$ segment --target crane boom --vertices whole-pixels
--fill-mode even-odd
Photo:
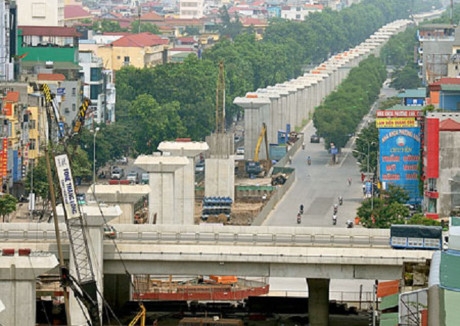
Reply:
[[[259,154],[261,145],[263,140],[265,140],[267,151],[267,157],[268,155],[268,150],[267,131],[266,124],[264,123],[263,122],[262,127],[261,132],[260,132],[258,140],[256,144],[254,155],[254,162],[258,162],[259,160]]]
[[[102,325],[98,300],[97,286],[88,245],[87,237],[83,223],[83,218],[78,203],[69,161],[67,154],[63,154],[54,157],[55,164],[58,175],[64,211],[64,217],[67,228],[71,250],[70,251],[75,263],[76,279],[70,274],[68,268],[61,263],[60,270],[62,287],[71,287],[78,301],[83,304],[87,311],[92,326],[98,326]],[[52,140],[51,132],[53,123],[57,124],[59,120],[59,113],[55,99],[47,84],[43,84],[40,88],[45,98],[46,110],[49,125],[48,126],[49,131],[48,136]],[[87,99],[85,99],[79,111],[73,130],[74,133],[79,133],[84,123],[86,111],[91,102]],[[50,164],[47,164],[48,179],[52,180]],[[50,192],[53,192],[53,186],[50,181]],[[57,216],[54,212],[55,223],[57,223]],[[60,134],[58,138],[62,138],[65,136]],[[56,241],[60,241],[59,237]]]

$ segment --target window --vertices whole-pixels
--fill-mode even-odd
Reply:
[[[294,17],[298,20],[302,19],[301,18],[301,15],[299,14],[298,14]]]
[[[130,57],[129,56],[125,56],[124,59],[124,63],[129,63],[130,61]]]
[[[74,111],[75,113],[76,109],[76,105],[74,102],[72,105],[72,111]]]
[[[90,99],[93,101],[97,101],[99,95],[102,91],[102,85],[90,85]]]
[[[76,88],[72,88],[72,96],[76,96]]]
[[[29,145],[29,149],[31,150],[35,150],[36,148],[36,140],[34,139],[30,139]]]
[[[31,119],[29,123],[29,129],[36,129],[36,120]]]
[[[101,68],[91,68],[90,71],[90,81],[98,81],[102,79],[101,70]]]

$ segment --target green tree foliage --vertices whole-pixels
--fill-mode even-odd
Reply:
[[[364,227],[373,228],[389,228],[393,224],[403,224],[406,218],[410,216],[410,211],[404,204],[409,198],[408,194],[403,188],[396,186],[390,184],[387,190],[381,190],[380,197],[368,198],[362,202],[361,206],[358,208],[357,213],[360,218],[361,223]]]
[[[372,124],[362,129],[360,133],[356,139],[355,146],[355,150],[353,151],[353,155],[357,160],[360,165],[360,172],[367,172],[368,154],[369,156],[369,173],[373,175],[377,173],[379,146],[378,130],[373,122]]]
[[[134,20],[131,24],[130,29],[132,33],[141,33],[148,32],[152,34],[161,34],[161,32],[158,27],[157,25],[150,23],[139,22],[139,20]]]
[[[313,122],[318,134],[325,138],[325,145],[328,149],[331,142],[338,148],[344,147],[351,135],[355,132],[356,128],[377,98],[382,84],[386,77],[386,70],[382,60],[371,55],[369,58],[361,62],[359,66],[351,70],[347,79],[343,81],[336,91],[331,93],[324,101],[322,105],[316,108],[313,117]]]
[[[397,70],[393,73],[394,78],[391,83],[391,87],[399,90],[417,88],[422,86],[420,78],[418,76],[418,71],[413,64],[408,64],[401,69]]]
[[[228,12],[227,6],[224,6],[219,9],[219,15],[221,20],[221,24],[219,26],[219,32],[220,36],[226,38],[233,39],[242,32],[243,28],[241,21],[239,19],[238,15],[232,18]]]
[[[310,15],[303,23],[272,18],[261,42],[256,40],[250,29],[245,32],[238,17],[231,17],[225,7],[221,7],[219,30],[222,36],[219,42],[203,52],[201,61],[191,54],[183,64],[173,64],[159,65],[154,68],[136,69],[132,67],[125,67],[117,72],[117,97],[116,112],[118,129],[111,126],[99,133],[110,135],[106,144],[112,153],[142,153],[156,149],[155,145],[165,133],[170,140],[180,136],[190,137],[194,140],[201,140],[214,129],[216,88],[219,61],[223,60],[225,65],[226,93],[226,123],[230,124],[235,116],[241,116],[243,111],[233,103],[235,97],[244,96],[246,92],[252,91],[282,82],[300,76],[308,65],[318,63],[337,52],[343,51],[362,42],[385,23],[407,17],[412,4],[398,0],[367,0],[339,11],[326,10]],[[386,72],[380,59],[373,58],[361,64],[359,70],[350,72],[348,85],[343,84],[323,110],[319,110],[315,123],[323,135],[340,147],[344,145],[355,129],[357,122],[375,99]],[[177,114],[182,123],[178,132],[166,132],[164,128],[150,131],[151,135],[136,139],[139,118],[129,116],[135,111],[140,116],[139,108],[133,108],[134,102],[140,105],[139,95],[150,95],[162,109],[168,108],[170,114]],[[101,21],[102,30],[117,30],[108,22]],[[91,137],[87,137],[84,148],[90,158]],[[131,140],[131,144],[121,141],[124,136]],[[152,110],[151,114],[160,114],[159,110]],[[143,107],[147,109],[156,106],[148,105]],[[141,103],[154,103],[150,100]],[[99,147],[98,134],[98,151],[103,149]],[[150,115],[148,119],[156,119]]]
[[[2,216],[3,223],[4,221],[5,223],[5,217],[16,210],[17,199],[13,196],[9,194],[3,194],[0,198],[0,216]]]
[[[117,21],[113,21],[104,19],[104,20],[97,21],[93,22],[93,24],[92,29],[97,32],[103,33],[108,32],[125,32],[126,30],[127,29],[123,29]]]
[[[186,26],[184,31],[186,35],[192,36],[196,35],[200,35],[200,29],[198,27],[194,26]]]
[[[381,56],[387,65],[392,65],[398,67],[403,67],[409,64],[414,64],[414,48],[419,45],[416,37],[416,31],[417,31],[415,27],[409,27],[403,32],[395,35],[391,37],[387,43],[383,47],[381,51]]]

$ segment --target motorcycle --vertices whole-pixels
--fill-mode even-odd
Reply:
[[[338,211],[338,207],[337,204],[334,204],[334,208],[333,209],[334,215],[336,215]]]
[[[343,203],[343,197],[341,196],[338,197],[339,205],[342,205]]]
[[[297,224],[300,224],[301,222],[301,216],[300,212],[297,216]]]
[[[310,165],[311,165],[311,160],[309,157],[307,160],[307,164]]]
[[[303,215],[304,211],[304,206],[302,205],[300,205],[300,214]]]
[[[347,228],[353,228],[353,222],[351,220],[347,220],[346,224]]]
[[[334,214],[332,218],[332,221],[333,225],[336,225],[337,221],[337,216]]]

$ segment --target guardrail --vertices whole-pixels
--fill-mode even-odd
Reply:
[[[231,245],[238,244],[248,244],[258,246],[287,246],[296,247],[301,246],[324,247],[364,247],[389,248],[389,230],[355,228],[357,229],[335,229],[314,227],[310,228],[282,227],[267,227],[263,226],[257,227],[210,225],[146,225],[114,224],[117,231],[117,241],[142,242],[151,242],[168,244],[199,244],[204,245],[227,244]],[[53,224],[43,223],[27,223],[9,224],[0,224],[0,241],[54,241],[56,238]],[[61,239],[67,239],[65,224],[60,224]]]

